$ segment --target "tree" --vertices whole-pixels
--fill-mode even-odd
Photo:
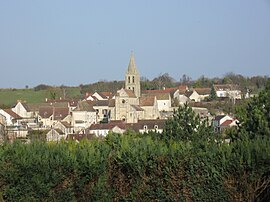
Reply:
[[[192,80],[191,77],[190,77],[185,74],[184,73],[180,79],[180,84],[182,85],[186,85],[190,84],[191,80]]]
[[[167,120],[166,124],[165,125],[163,137],[168,140],[194,141],[199,140],[204,140],[212,137],[213,135],[213,131],[214,131],[212,127],[209,123],[207,119],[202,121],[198,114],[195,114],[191,107],[190,107],[186,104],[183,106],[179,106],[178,110],[174,111],[173,117]]]
[[[249,138],[253,139],[254,138],[258,136],[269,137],[270,137],[270,98],[270,80],[269,78],[265,89],[259,93],[259,96],[257,97],[252,98],[249,103],[243,106],[241,106],[237,109],[237,113],[239,117],[240,123],[240,134],[247,134]]]
[[[215,100],[217,97],[216,90],[215,92],[214,85],[213,86],[212,84],[211,89],[209,97],[209,100]]]

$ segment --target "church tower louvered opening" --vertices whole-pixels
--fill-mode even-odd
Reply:
[[[133,91],[136,97],[140,97],[141,93],[140,84],[140,75],[138,70],[137,69],[135,62],[135,60],[133,52],[132,51],[128,67],[126,74],[125,81],[125,89]]]

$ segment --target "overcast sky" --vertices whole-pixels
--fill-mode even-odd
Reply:
[[[134,51],[137,66],[142,76],[152,79],[163,73],[167,73],[177,80],[185,73],[194,79],[202,75],[209,77],[220,77],[231,71],[245,76],[264,75],[269,75],[270,69],[270,0],[135,0],[84,0],[48,0],[44,1],[30,0],[0,0],[0,88],[13,87],[22,88],[28,85],[32,87],[42,83],[52,85],[67,85],[72,86],[91,83],[101,80],[123,80],[128,64],[131,51]]]

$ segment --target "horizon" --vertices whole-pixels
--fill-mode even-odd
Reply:
[[[55,86],[63,85],[72,87],[89,84],[104,80],[109,81],[119,81],[124,80],[131,52],[134,51],[136,64],[141,76],[151,80],[166,72],[177,81],[185,74],[195,80],[202,76],[209,78],[222,77],[231,72],[247,77],[258,76],[269,76],[270,62],[270,20],[270,2],[266,0],[255,2],[251,0],[230,0],[223,2],[208,0],[202,2],[193,0],[186,1],[172,0],[168,2],[158,1],[134,1],[117,0],[113,2],[83,0],[75,2],[66,0],[39,2],[28,0],[22,2],[17,0],[0,2],[0,24],[1,28],[0,37],[0,65],[3,77],[0,81],[0,88],[23,88],[28,85],[31,89],[40,84]]]

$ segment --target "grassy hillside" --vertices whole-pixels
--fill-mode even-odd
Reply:
[[[56,98],[63,97],[63,90],[58,87],[54,88],[51,88],[46,90],[42,90],[36,91],[33,89],[0,89],[0,105],[8,105],[10,106],[16,103],[17,100],[24,100],[28,102],[29,103],[33,103],[44,102],[46,98],[52,98],[52,94],[54,93],[56,94]],[[78,87],[68,87],[70,88],[66,88],[66,97],[69,98],[78,98],[81,96],[80,93],[80,88]]]

